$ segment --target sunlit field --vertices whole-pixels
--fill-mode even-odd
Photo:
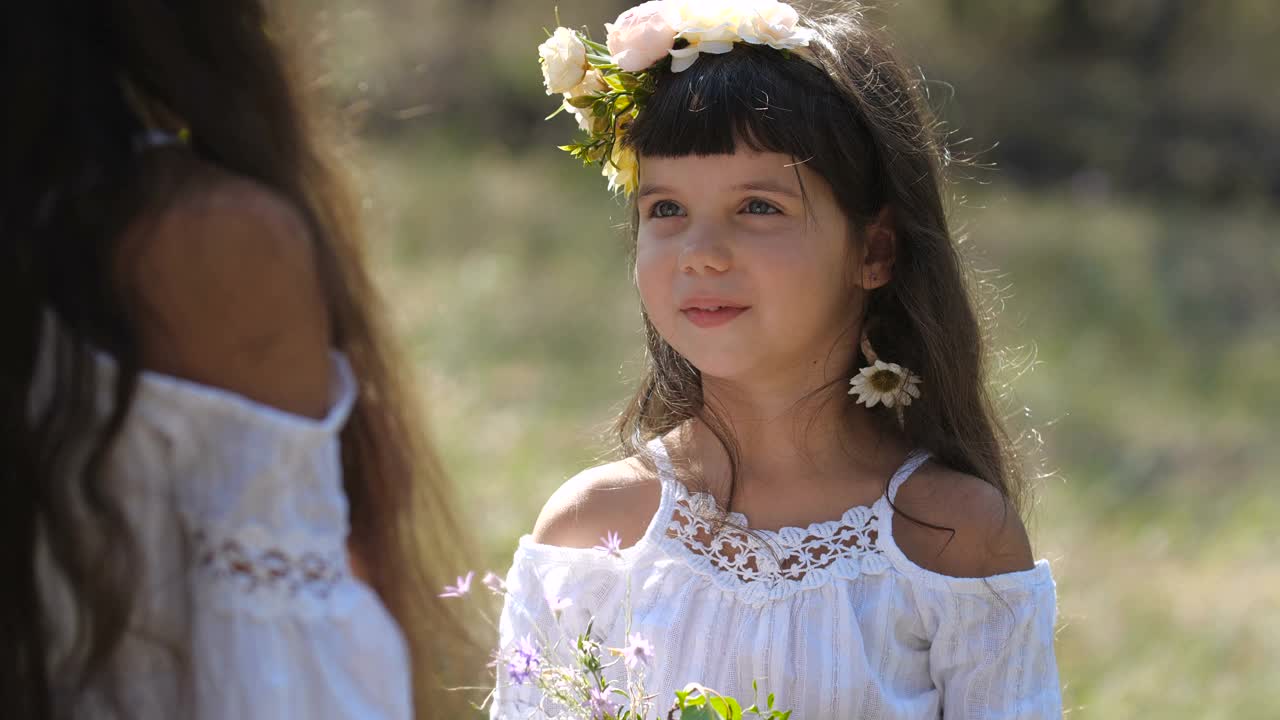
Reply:
[[[929,77],[930,98],[962,139],[970,132],[984,138],[963,146],[998,167],[963,172],[978,179],[953,185],[952,219],[999,326],[992,329],[994,379],[1037,481],[1029,521],[1036,552],[1052,561],[1059,597],[1058,655],[1069,718],[1256,719],[1280,717],[1280,495],[1274,488],[1280,473],[1280,216],[1271,200],[1280,184],[1280,100],[1257,75],[1280,25],[1269,4],[1240,0],[1176,14],[1170,2],[1117,0],[1091,16],[1098,48],[1074,43],[1051,8],[1082,5],[1059,0],[1013,5],[975,2],[886,3],[888,20]],[[540,88],[534,48],[554,21],[555,3],[324,0],[313,40],[332,65],[316,80],[356,117],[361,140],[350,155],[380,279],[399,333],[413,357],[424,404],[483,566],[504,572],[517,538],[530,529],[543,501],[564,479],[612,451],[611,422],[634,384],[642,349],[638,305],[627,262],[626,206],[611,199],[602,179],[553,147],[571,138],[572,122],[541,122],[556,104]],[[626,3],[558,2],[565,24],[603,24]],[[1190,30],[1160,36],[1170,17]]]
[[[1026,432],[1039,475],[1030,521],[1037,553],[1052,560],[1060,596],[1059,662],[1071,716],[1109,718],[1265,718],[1280,708],[1280,568],[1275,559],[1280,498],[1272,488],[1280,462],[1274,431],[1280,421],[1280,391],[1275,363],[1280,252],[1273,239],[1278,218],[1263,212],[1214,214],[985,187],[954,211],[984,283],[1000,293],[997,339],[1008,365],[1001,373],[1014,427]],[[369,148],[368,185],[379,271],[403,339],[411,346],[435,436],[463,500],[467,521],[488,567],[504,571],[517,537],[529,530],[543,501],[567,477],[612,450],[609,423],[631,388],[641,351],[637,302],[626,262],[626,207],[613,201],[596,178],[550,148],[519,155],[476,147],[464,153],[448,138],[423,137]]]

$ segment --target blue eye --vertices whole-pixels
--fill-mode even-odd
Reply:
[[[651,208],[650,216],[656,218],[662,218],[675,217],[683,214],[683,209],[677,204],[668,200],[657,201]]]
[[[754,199],[749,201],[746,207],[746,212],[749,214],[767,215],[772,214],[778,214],[782,211],[764,200]]]

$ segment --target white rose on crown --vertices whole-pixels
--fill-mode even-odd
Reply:
[[[574,31],[560,26],[538,49],[543,72],[547,95],[567,93],[583,82],[589,68],[586,55],[587,50],[585,45]]]
[[[807,46],[815,36],[812,30],[798,26],[799,16],[793,7],[777,0],[758,0],[747,24],[739,29],[743,41],[754,44],[767,45],[779,49],[796,49]]]
[[[668,53],[672,58],[672,71],[680,72],[690,67],[701,53],[728,53],[735,43],[740,41],[783,49],[805,48],[813,37],[812,31],[798,26],[799,17],[794,8],[777,0],[652,0],[626,11],[613,23],[606,24],[609,51],[620,68],[629,72],[646,70]],[[675,48],[676,40],[684,40],[684,47]]]

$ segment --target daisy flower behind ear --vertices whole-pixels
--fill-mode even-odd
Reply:
[[[877,360],[873,365],[864,368],[850,380],[849,395],[857,395],[857,402],[865,405],[869,408],[881,404],[891,408],[897,406],[904,407],[910,405],[913,399],[920,397],[920,377],[897,364]]]

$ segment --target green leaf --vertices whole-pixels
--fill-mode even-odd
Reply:
[[[617,77],[622,88],[628,91],[633,91],[643,86],[643,81],[635,75],[630,73],[619,73],[614,77]]]
[[[615,91],[620,92],[624,92],[626,88],[622,79],[622,75],[618,73],[614,73],[612,74],[604,75],[603,78],[605,84]]]
[[[594,41],[584,36],[580,37],[586,46],[590,49],[602,55],[609,55],[610,51],[606,45]]]
[[[742,710],[739,703],[732,697],[715,696],[710,698],[710,704],[723,719],[728,720],[742,720]]]
[[[581,96],[571,97],[566,100],[567,103],[576,108],[583,109],[590,107],[595,103],[597,99],[596,96],[588,95],[583,95]]]
[[[722,716],[718,715],[714,710],[706,706],[695,706],[691,707],[682,708],[681,715],[682,720],[722,720]]]

